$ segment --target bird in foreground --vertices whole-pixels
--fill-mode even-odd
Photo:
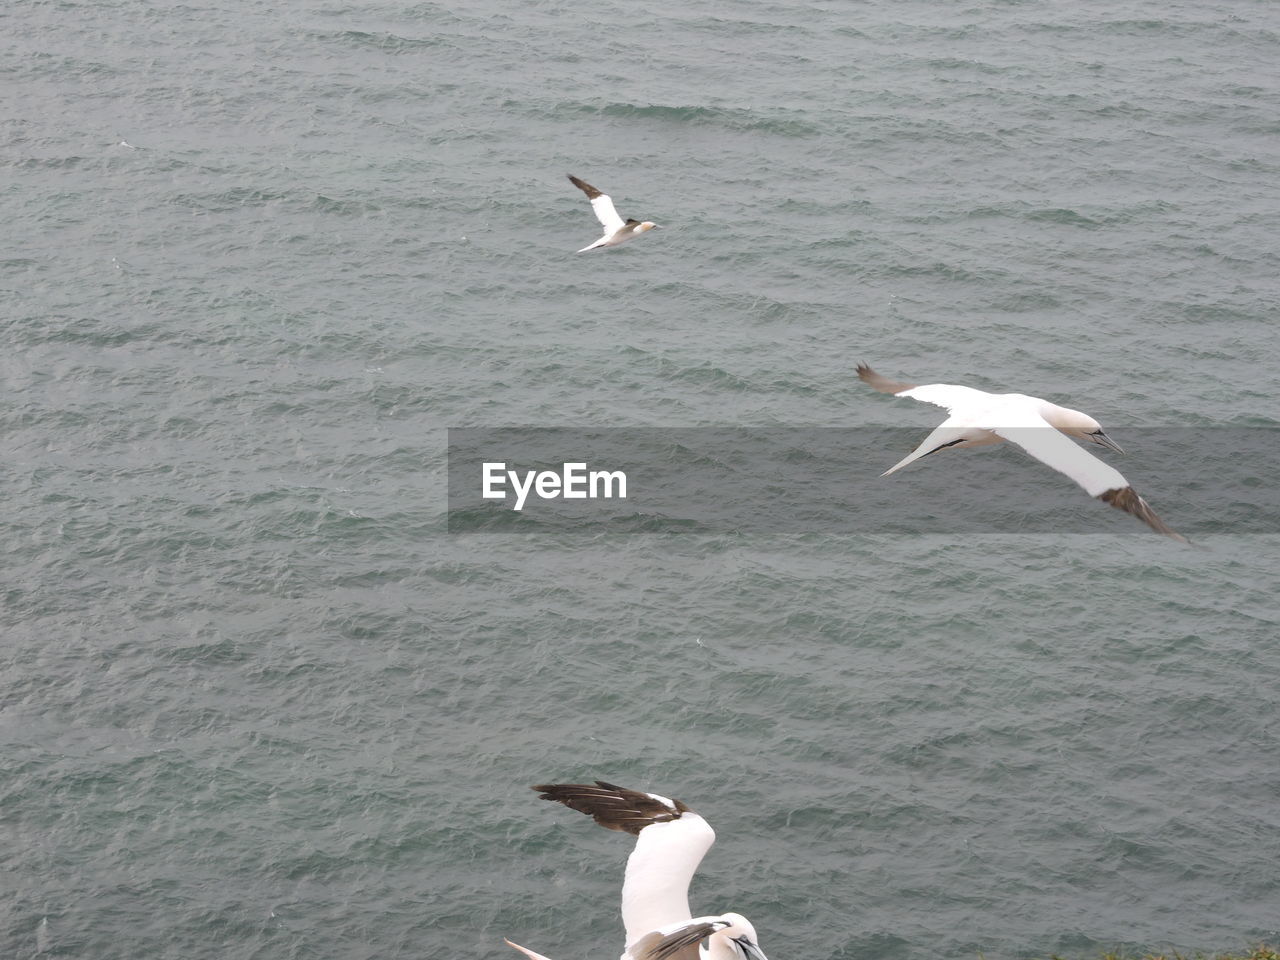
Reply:
[[[702,858],[716,838],[710,824],[681,801],[597,781],[594,785],[572,784],[539,785],[532,787],[543,799],[559,802],[573,810],[590,815],[602,826],[636,835],[636,844],[627,862],[622,892],[622,916],[626,933],[626,944],[620,960],[767,960],[757,943],[755,929],[745,917],[735,913],[692,918],[687,899],[688,886]],[[530,960],[549,960],[541,954],[506,940]]]
[[[568,175],[569,180],[586,194],[590,201],[594,211],[604,230],[603,236],[588,246],[576,251],[583,252],[598,248],[616,246],[632,238],[660,226],[652,222],[629,219],[624,221],[618,214],[610,197],[584,181],[572,175]]]
[[[1043,463],[1064,474],[1084,488],[1089,495],[1136,516],[1158,532],[1182,542],[1187,540],[1164,523],[1122,475],[1068,438],[1088,440],[1123,454],[1123,450],[1105,434],[1098,422],[1087,414],[1023,394],[994,394],[961,385],[941,384],[914,385],[890,380],[863,363],[856,368],[859,378],[880,392],[907,397],[945,408],[950,415],[913,452],[881,475],[887,476],[916,460],[946,448],[984,446],[1009,440]]]

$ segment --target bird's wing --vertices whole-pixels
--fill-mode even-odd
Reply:
[[[911,453],[881,475],[888,476],[918,459],[942,449],[960,444],[980,444],[1000,442],[990,436],[991,432],[983,428],[974,427],[968,419],[955,416],[951,416],[931,432]]]
[[[678,921],[686,921],[692,918],[688,903],[688,887],[702,859],[715,840],[715,832],[701,816],[689,810],[676,820],[655,823],[643,829],[627,862],[622,895],[622,915],[629,945],[651,931]]]
[[[628,947],[658,928],[692,919],[687,897],[689,883],[716,836],[708,823],[681,802],[599,781],[595,785],[567,784],[534,786],[544,799],[557,801],[592,817],[603,826],[637,835],[637,843],[627,862],[622,893],[622,913]]]
[[[1092,455],[1038,416],[1024,414],[1014,418],[1008,418],[991,428],[996,434],[1026,450],[1029,454],[1052,468],[1066,475],[1082,487],[1093,497],[1098,497],[1110,490],[1128,488],[1128,483],[1120,472]]]
[[[1165,524],[1136,492],[1119,471],[1095,457],[1035,414],[1025,413],[1004,422],[1010,425],[992,426],[993,432],[1027,451],[1030,455],[1072,479],[1090,495],[1137,517],[1156,531],[1179,541],[1186,542],[1184,538]]]
[[[618,214],[610,197],[604,194],[599,194],[591,200],[592,207],[606,234],[613,234],[624,226],[624,222]]]
[[[632,960],[699,960],[699,946],[704,939],[719,930],[731,925],[730,921],[717,917],[702,917],[685,924],[649,932],[626,951]]]
[[[953,413],[966,407],[974,407],[991,401],[996,395],[965,386],[949,384],[927,384],[913,387],[897,395],[907,397],[944,408]]]
[[[942,407],[951,412],[966,405],[977,405],[991,400],[995,395],[960,385],[942,384],[915,385],[891,380],[881,375],[865,364],[858,364],[857,371],[859,378],[878,391],[907,397]]]
[[[598,824],[607,828],[637,835],[648,825],[677,819],[689,809],[682,803],[644,792],[621,787],[602,781],[596,781],[594,785],[580,784],[550,784],[533,786],[543,799],[561,803],[573,810],[592,816]]]
[[[550,960],[547,957],[513,942],[508,939],[504,938],[504,942],[522,953],[531,960]]]
[[[1110,490],[1098,497],[1112,506],[1130,513],[1143,521],[1154,530],[1171,538],[1184,543],[1188,541],[1162,521],[1154,512],[1143,498],[1130,486],[1117,490]]]
[[[623,227],[625,223],[618,214],[610,197],[584,181],[572,175],[568,175],[571,182],[585,193],[590,200],[594,211],[604,230],[606,235],[610,235]]]

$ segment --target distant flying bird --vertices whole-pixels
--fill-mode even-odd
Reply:
[[[1084,488],[1089,495],[1136,516],[1157,532],[1186,543],[1185,539],[1165,524],[1117,470],[1101,461],[1067,438],[1085,439],[1123,454],[1123,450],[1106,435],[1097,421],[1082,412],[1059,406],[1042,399],[1020,394],[994,394],[961,385],[939,384],[916,385],[888,380],[863,363],[856,368],[859,378],[881,392],[910,398],[943,407],[951,414],[909,455],[881,475],[887,476],[916,460],[946,448],[982,446],[1009,440],[1043,463],[1064,474]]]
[[[586,194],[590,201],[594,211],[604,230],[603,236],[592,244],[576,252],[583,252],[598,248],[616,246],[632,238],[659,226],[653,222],[628,219],[624,221],[617,213],[610,197],[584,181],[572,175],[568,175],[569,180]]]
[[[687,899],[688,886],[702,858],[716,837],[708,823],[682,802],[598,781],[594,785],[558,784],[533,786],[543,799],[557,801],[574,810],[592,816],[600,826],[633,834],[638,838],[627,862],[622,892],[622,913],[627,942],[620,960],[767,960],[757,943],[755,929],[745,917],[735,913],[692,918]],[[507,939],[507,943],[532,960],[548,959]]]

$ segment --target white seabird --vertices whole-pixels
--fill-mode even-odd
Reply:
[[[586,194],[590,201],[594,211],[604,230],[603,236],[588,246],[576,251],[583,252],[598,248],[616,246],[632,238],[659,226],[653,222],[628,219],[624,221],[618,214],[610,197],[584,181],[572,175],[568,175],[569,180]]]
[[[745,917],[735,913],[692,918],[687,899],[688,886],[702,858],[716,837],[709,824],[682,802],[597,781],[595,785],[559,784],[533,786],[543,799],[555,801],[593,817],[603,827],[636,835],[636,844],[626,863],[621,910],[627,937],[622,960],[767,960],[757,943],[755,929]],[[532,960],[549,959],[508,940],[504,941]]]
[[[943,407],[951,414],[909,455],[881,475],[887,476],[916,460],[946,448],[984,446],[1009,440],[1043,463],[1064,474],[1084,488],[1089,495],[1136,516],[1158,532],[1182,542],[1187,541],[1162,521],[1120,473],[1067,438],[1085,439],[1123,454],[1123,450],[1105,434],[1098,422],[1087,414],[1023,394],[994,394],[961,385],[939,384],[916,385],[888,380],[863,363],[856,368],[859,378],[881,392],[910,398]]]

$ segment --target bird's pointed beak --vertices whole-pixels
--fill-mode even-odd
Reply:
[[[1100,444],[1122,455],[1124,454],[1124,450],[1101,430],[1099,430],[1089,435],[1094,442]]]
[[[747,960],[769,960],[761,949],[752,941],[744,937],[735,939],[743,954]]]

